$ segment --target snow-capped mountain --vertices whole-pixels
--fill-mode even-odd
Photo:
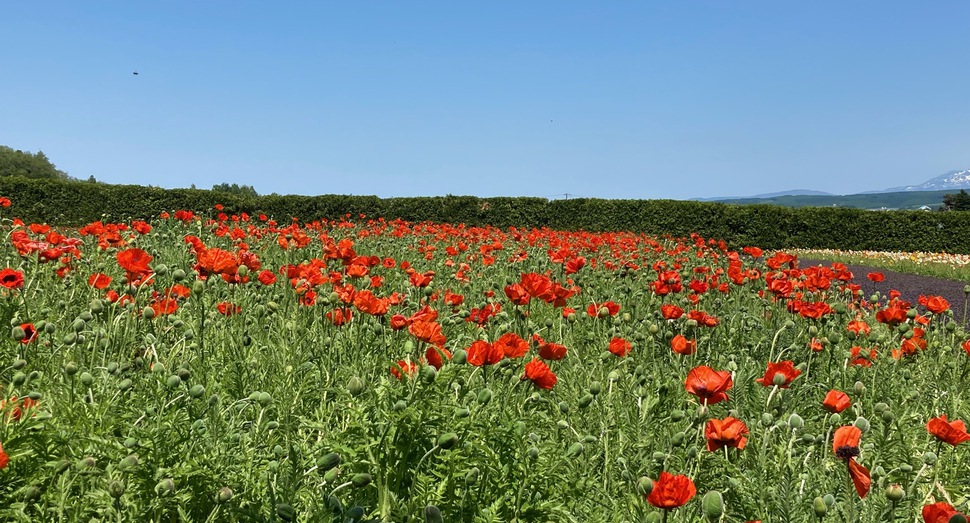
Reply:
[[[929,191],[970,189],[970,169],[958,171],[951,171],[942,175],[933,178],[921,184],[909,186],[895,187],[875,192],[883,193],[892,192]]]

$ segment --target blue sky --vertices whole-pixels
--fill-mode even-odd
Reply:
[[[970,1],[736,2],[557,2],[315,2],[179,1],[11,2],[0,17],[0,45],[5,51],[0,73],[0,144],[45,153],[72,176],[110,182],[205,188],[224,182],[252,185],[262,194],[375,194],[379,196],[446,195],[637,198],[682,198],[756,194],[798,188],[850,193],[920,182],[950,170],[970,167]]]

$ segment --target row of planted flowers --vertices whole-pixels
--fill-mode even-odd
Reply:
[[[866,297],[845,265],[800,267],[795,256],[699,238],[651,238],[634,234],[484,228],[365,219],[279,224],[265,217],[227,216],[217,211],[211,219],[182,210],[149,223],[90,224],[74,232],[11,220],[0,287],[13,338],[4,348],[0,472],[7,519],[86,519],[97,513],[140,519],[247,520],[317,520],[325,513],[342,520],[620,520],[681,518],[738,521],[841,517],[850,521],[882,521],[919,513],[927,522],[948,521],[967,507],[964,453],[965,379],[970,345],[943,297],[921,295],[913,302],[892,289]],[[874,481],[883,495],[869,500]]]

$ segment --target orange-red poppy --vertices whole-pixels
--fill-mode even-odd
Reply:
[[[748,427],[740,420],[729,416],[723,419],[709,419],[705,427],[705,437],[707,441],[707,447],[708,451],[715,451],[723,447],[732,447],[740,450],[745,447],[747,440],[746,436],[749,432]]]
[[[437,370],[440,370],[444,363],[445,359],[451,360],[452,356],[451,352],[443,347],[437,347],[433,345],[429,345],[425,352],[425,358],[426,362]]]
[[[493,345],[502,349],[506,358],[518,358],[522,357],[529,351],[529,343],[514,333],[506,333],[497,339]]]
[[[788,388],[792,381],[800,375],[801,371],[795,368],[793,362],[789,360],[778,362],[769,362],[764,376],[755,381],[767,387],[776,386],[783,388]]]
[[[846,462],[850,478],[860,498],[865,498],[871,486],[871,478],[868,470],[854,460],[859,454],[859,447],[862,432],[860,428],[850,425],[841,427],[835,431],[833,442],[833,451],[838,458]]]
[[[729,371],[718,371],[706,366],[699,366],[694,368],[689,372],[685,381],[685,391],[696,396],[703,402],[710,404],[715,404],[728,399],[726,392],[733,387],[733,380]]]
[[[961,513],[948,503],[942,501],[935,503],[922,506],[921,513],[924,523],[948,523],[956,515],[966,516]]]
[[[558,378],[551,370],[547,364],[533,356],[532,360],[525,365],[525,371],[522,380],[529,380],[538,388],[549,390],[553,388],[557,382]]]
[[[672,304],[665,304],[661,306],[660,311],[664,319],[669,320],[675,320],[679,318],[684,315],[684,310],[676,305]]]
[[[697,348],[697,343],[695,339],[689,339],[680,334],[677,334],[671,339],[670,343],[672,350],[676,353],[683,355],[691,355],[695,353]]]
[[[823,408],[827,411],[833,413],[840,413],[851,406],[851,400],[848,395],[844,392],[832,389],[828,392],[822,403]]]
[[[920,295],[918,299],[918,303],[934,314],[941,314],[950,308],[950,304],[946,299],[941,296],[926,296]]]
[[[129,283],[134,283],[151,274],[152,271],[148,264],[154,259],[147,252],[141,249],[134,248],[130,248],[116,253],[116,259],[119,265],[126,273]]]
[[[647,497],[647,501],[655,507],[666,510],[670,510],[685,505],[696,493],[696,488],[690,478],[684,475],[674,475],[664,470],[654,483],[653,488]]]
[[[23,273],[19,271],[9,268],[0,269],[0,286],[10,289],[18,289],[23,287],[24,281]]]
[[[468,363],[474,366],[493,365],[499,363],[505,356],[503,348],[482,340],[476,340],[466,350]]]
[[[632,344],[628,341],[622,338],[612,338],[609,343],[608,350],[613,354],[620,357],[625,357],[629,353],[632,348]]]
[[[961,420],[948,421],[945,414],[929,420],[926,426],[928,431],[939,440],[954,446],[964,442],[970,440],[970,434],[967,433],[965,423]]]

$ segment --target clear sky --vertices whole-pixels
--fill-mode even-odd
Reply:
[[[487,2],[361,1],[36,1],[7,2],[0,13],[0,144],[44,153],[72,176],[110,182],[205,188],[224,182],[252,185],[262,194],[375,194],[379,196],[445,195],[638,198],[681,198],[746,195],[800,188],[849,193],[917,183],[950,170],[970,168],[970,1],[949,1],[544,1]]]

